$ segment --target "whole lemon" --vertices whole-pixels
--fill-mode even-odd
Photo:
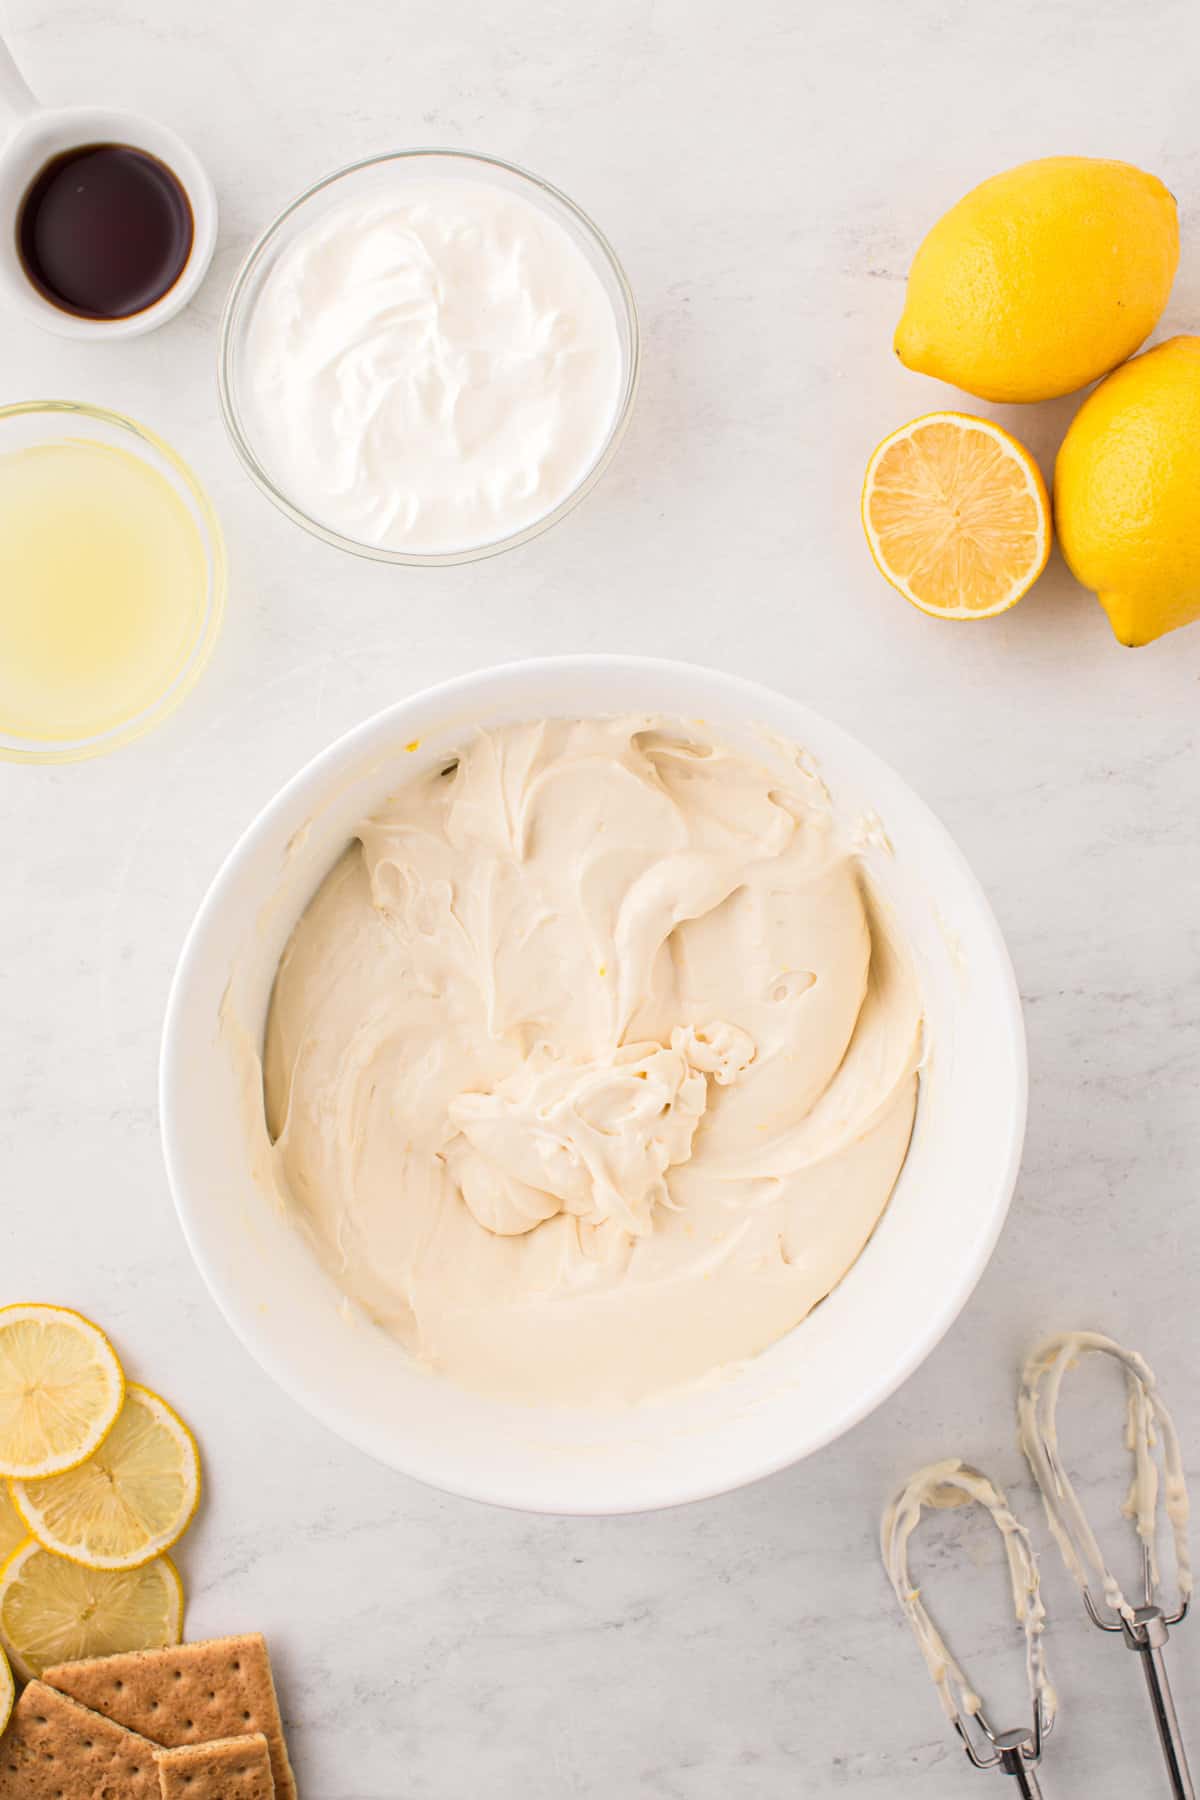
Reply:
[[[1096,591],[1120,642],[1139,646],[1200,617],[1200,336],[1176,336],[1127,363],[1106,379],[1081,405],[1060,447],[1055,468],[1054,499],[1059,542],[1071,570],[1084,585]]]
[[[1031,402],[1073,392],[1119,365],[1149,335],[1167,303],[1179,256],[1178,212],[1172,195],[1157,178],[1123,162],[1081,157],[1055,157],[1032,161],[995,176],[968,193],[933,227],[919,248],[910,272],[905,307],[895,338],[895,350],[903,364],[995,402]]]

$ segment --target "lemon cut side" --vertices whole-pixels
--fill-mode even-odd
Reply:
[[[932,616],[956,619],[993,617],[1014,605],[1040,575],[1049,555],[1051,536],[1049,500],[1041,474],[1029,451],[993,422],[964,414],[945,412],[926,415],[901,427],[878,446],[868,463],[862,497],[862,521],[872,555],[883,576],[914,605]]]
[[[45,1549],[96,1570],[131,1570],[143,1565],[173,1545],[184,1533],[197,1510],[201,1488],[200,1460],[193,1434],[168,1404],[147,1388],[130,1383],[120,1416],[98,1451],[73,1470],[43,1480],[11,1483],[12,1499],[27,1529]]]
[[[29,1303],[0,1309],[0,1475],[27,1480],[57,1474],[80,1464],[101,1445],[122,1409],[125,1385],[120,1363],[106,1336],[96,1325],[67,1308]]]
[[[6,1563],[19,1547],[28,1540],[28,1531],[12,1503],[6,1486],[0,1481],[0,1569]],[[11,1712],[15,1697],[15,1686],[11,1669],[4,1653],[0,1648],[0,1735],[2,1735]]]
[[[32,1680],[57,1663],[177,1645],[182,1635],[184,1604],[182,1584],[173,1563],[165,1555],[132,1571],[94,1571],[57,1557],[32,1540],[17,1551],[0,1572],[0,1638],[18,1675]]]
[[[0,1737],[5,1730],[12,1712],[15,1698],[15,1684],[13,1674],[4,1652],[0,1649]]]
[[[31,1535],[12,1501],[7,1485],[0,1481],[0,1569],[13,1553]]]

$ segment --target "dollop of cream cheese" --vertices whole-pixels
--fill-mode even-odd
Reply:
[[[789,778],[693,729],[640,718],[527,724],[475,735],[452,767],[409,782],[360,831],[301,917],[280,963],[267,1022],[263,1068],[270,1179],[346,1293],[428,1365],[473,1388],[533,1402],[630,1403],[751,1357],[788,1331],[839,1281],[871,1235],[905,1159],[916,1106],[923,1012],[913,968],[838,828],[825,790],[799,757]]]

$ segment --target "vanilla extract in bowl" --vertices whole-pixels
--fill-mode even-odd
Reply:
[[[96,143],[71,148],[49,161],[32,181],[21,204],[17,226],[17,245],[24,271],[34,286],[53,306],[81,318],[98,320],[130,318],[154,305],[172,289],[187,265],[196,235],[192,208],[183,185],[167,165],[144,150],[118,143]]]

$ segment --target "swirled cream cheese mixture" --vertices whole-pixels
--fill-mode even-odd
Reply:
[[[360,831],[301,917],[280,963],[266,1029],[264,1087],[273,1181],[345,1292],[429,1366],[470,1387],[537,1402],[628,1403],[751,1357],[791,1329],[843,1277],[876,1226],[906,1156],[916,1106],[923,1010],[911,962],[878,908],[820,784],[798,756],[788,779],[696,730],[643,719],[528,724],[475,735],[452,768],[409,782]]]

